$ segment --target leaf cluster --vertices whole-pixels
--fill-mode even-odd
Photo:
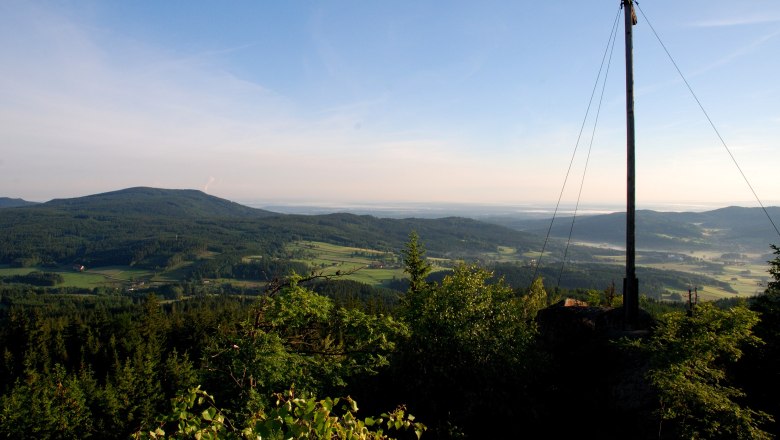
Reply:
[[[690,314],[676,312],[663,315],[651,338],[645,342],[637,341],[632,343],[646,352],[650,359],[649,381],[656,389],[659,400],[658,414],[667,430],[671,431],[673,437],[739,439],[770,438],[769,434],[759,427],[772,420],[768,414],[742,406],[741,401],[745,392],[731,384],[727,368],[743,356],[745,347],[760,344],[760,340],[752,333],[752,329],[759,320],[758,315],[741,305],[723,311],[709,303],[696,305]]]
[[[216,405],[214,398],[198,386],[172,400],[173,408],[171,414],[154,430],[136,432],[134,439],[164,439],[191,438],[207,440],[226,439],[325,439],[364,440],[384,440],[392,438],[385,432],[413,430],[418,439],[427,428],[419,422],[401,406],[390,412],[384,413],[377,417],[368,417],[362,420],[357,417],[358,407],[356,401],[351,398],[326,398],[319,400],[315,396],[297,395],[294,389],[274,394],[275,405],[271,408],[257,412],[250,417],[243,428],[236,428]]]

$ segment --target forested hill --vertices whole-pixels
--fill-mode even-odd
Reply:
[[[18,198],[0,197],[0,208],[8,208],[15,207],[30,206],[35,205],[38,203],[28,201]]]
[[[540,247],[541,241],[539,237],[500,226],[463,218],[427,219],[386,219],[348,214],[316,215],[285,215],[248,207],[194,190],[175,190],[148,188],[132,188],[124,190],[70,199],[55,200],[34,206],[0,210],[0,263],[29,266],[43,264],[136,265],[153,268],[166,268],[205,252],[221,254],[257,254],[282,257],[285,243],[300,240],[308,240],[396,251],[402,249],[411,230],[416,230],[424,239],[431,256],[442,255],[464,257],[503,246],[524,250]]]
[[[436,219],[425,219],[415,218],[399,219],[377,218],[372,216],[339,213],[323,215],[290,215],[271,217],[261,220],[263,224],[277,231],[285,231],[302,239],[320,241],[349,246],[366,247],[379,250],[398,251],[403,248],[409,237],[410,231],[416,231],[425,240],[425,244],[430,256],[463,257],[473,256],[486,251],[495,251],[498,246],[507,246],[521,251],[542,248],[542,237],[501,226],[461,217],[451,217]]]
[[[754,249],[766,252],[769,243],[777,243],[780,239],[761,208],[728,207],[704,212],[660,212],[649,210],[639,210],[636,215],[637,237],[637,246],[646,249],[681,250],[690,250],[711,248]],[[624,212],[577,217],[574,225],[572,238],[577,241],[610,243],[618,245],[624,244],[625,240],[626,221]],[[504,217],[487,220],[523,231],[544,235],[550,226],[550,219],[540,220],[521,220]],[[559,217],[552,226],[551,235],[559,237],[568,237],[571,227],[572,217]],[[777,224],[780,219],[780,207],[768,207],[767,211]]]
[[[231,201],[206,194],[201,191],[188,189],[163,189],[144,187],[136,187],[116,191],[75,198],[53,200],[38,206],[39,210],[53,208],[64,211],[101,214],[125,215],[164,216],[193,217],[217,217],[224,218],[229,217],[252,218],[275,215],[273,212],[248,207]]]

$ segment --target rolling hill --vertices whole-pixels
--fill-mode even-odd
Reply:
[[[639,210],[636,215],[637,239],[637,247],[646,250],[671,250],[680,252],[709,249],[723,251],[755,252],[764,253],[768,252],[770,243],[779,243],[780,239],[761,208],[728,207],[704,212],[660,212],[648,210]],[[624,246],[626,229],[624,212],[577,217],[573,228],[572,239],[577,242],[598,243],[606,243],[617,246]],[[544,235],[550,227],[550,219],[540,220],[514,219],[510,217],[495,217],[484,220],[522,231]],[[567,238],[572,227],[572,217],[560,217],[555,220],[551,230],[552,237]],[[780,207],[770,207],[766,210],[776,223],[780,218]]]
[[[126,215],[192,217],[247,218],[255,218],[276,215],[272,212],[249,207],[224,199],[209,195],[197,190],[185,189],[164,189],[144,187],[136,187],[126,189],[76,198],[62,199],[55,199],[37,206],[40,209],[53,209],[61,211],[87,213],[94,213],[100,215]]]
[[[248,207],[194,190],[178,190],[147,188],[131,188],[123,190],[69,199],[58,199],[37,205],[0,211],[0,264],[25,265],[49,264],[134,265],[155,269],[165,268],[203,253],[257,254],[281,257],[285,243],[299,240],[308,240],[394,251],[402,249],[411,230],[416,230],[424,239],[430,255],[466,258],[500,246],[512,247],[521,251],[539,247],[542,241],[537,236],[500,226],[463,218],[427,219],[381,219],[367,215],[337,214],[308,216],[280,214]]]
[[[0,197],[0,208],[8,208],[28,206],[36,205],[38,203],[24,200],[20,198],[16,198]]]
[[[288,245],[295,242],[316,242],[400,254],[412,230],[418,233],[430,257],[483,262],[522,287],[527,286],[534,271],[529,262],[541,250],[549,221],[521,221],[503,218],[503,225],[461,217],[429,218],[382,218],[344,213],[317,215],[284,214],[248,207],[198,191],[149,188],[129,188],[123,190],[0,210],[0,266],[69,268],[76,264],[92,267],[120,266],[137,268],[158,273],[175,273],[173,279],[189,279],[214,264],[239,264],[246,255],[281,263],[296,260]],[[764,238],[761,219],[755,209],[731,207],[704,213],[666,213],[640,210],[638,217],[640,260],[649,266],[643,270],[644,291],[659,295],[667,289],[676,289],[695,281],[731,294],[735,292],[721,263],[697,261],[686,252],[692,249],[726,249],[731,252],[741,249],[727,240],[761,242]],[[566,288],[601,288],[620,276],[622,251],[602,247],[572,246],[564,250],[570,223],[560,218],[552,229],[553,238],[547,243],[540,273],[549,283],[557,280]],[[613,214],[578,218],[573,239],[583,242],[623,244],[624,214]],[[672,257],[678,264],[664,268]],[[501,260],[510,264],[499,271]],[[562,258],[565,254],[567,265],[563,272]],[[647,252],[659,248],[664,252]]]

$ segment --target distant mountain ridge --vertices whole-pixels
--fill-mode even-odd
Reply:
[[[0,208],[8,208],[30,206],[39,204],[36,202],[32,202],[24,200],[19,198],[0,197]]]
[[[94,212],[104,214],[145,215],[167,215],[213,217],[228,217],[251,218],[269,216],[277,214],[262,209],[252,208],[193,189],[163,189],[147,187],[135,187],[125,189],[75,198],[61,199],[55,199],[39,205],[41,209],[53,208],[70,211]]]
[[[389,252],[398,255],[407,243],[410,232],[417,231],[429,257],[481,262],[511,261],[509,273],[522,273],[530,281],[529,263],[543,246],[549,221],[503,220],[515,228],[466,217],[420,218],[384,218],[346,213],[311,215],[283,214],[249,207],[194,190],[137,187],[69,199],[56,199],[45,203],[0,210],[0,264],[21,267],[71,267],[76,264],[88,267],[127,266],[147,269],[160,273],[176,273],[175,279],[187,279],[206,265],[241,260],[248,256],[261,256],[264,261],[294,261],[306,258],[306,252],[289,244],[310,241]],[[696,246],[710,250],[715,240],[729,252],[743,252],[738,245],[730,244],[728,240],[751,235],[762,228],[762,220],[749,208],[730,207],[705,213],[670,213],[643,211],[638,212],[638,241],[640,250],[657,248],[683,255]],[[560,278],[562,273],[557,267],[563,254],[571,261],[562,282],[572,288],[587,286],[600,289],[619,271],[614,264],[602,264],[600,257],[621,256],[621,251],[607,247],[566,246],[570,222],[559,218],[545,249],[549,254],[542,272],[550,279]],[[573,239],[585,242],[611,242],[618,248],[624,239],[625,218],[622,212],[578,218]],[[657,270],[645,273],[654,292],[681,286],[690,277],[687,273]],[[713,279],[701,283],[729,290],[729,284]],[[764,253],[768,247],[760,233],[757,248]],[[516,280],[520,286],[527,286],[528,282]],[[658,258],[648,252],[645,257]]]
[[[201,253],[260,255],[285,257],[285,244],[302,240],[321,241],[341,245],[386,250],[397,252],[403,248],[411,231],[416,230],[423,239],[430,256],[474,257],[481,252],[495,252],[499,245],[523,251],[541,247],[540,237],[501,226],[466,218],[453,217],[438,219],[386,219],[352,214],[304,215],[281,214],[249,207],[194,190],[179,190],[138,187],[69,199],[57,199],[32,206],[0,210],[0,264],[22,265],[87,263],[91,265],[130,265],[141,264],[147,267],[167,267]]]
[[[731,248],[735,251],[750,249],[767,251],[769,243],[780,243],[780,239],[766,215],[761,208],[752,208],[731,206],[704,212],[661,212],[646,210],[638,210],[636,214],[636,239],[638,248],[683,251],[710,248]],[[552,237],[567,238],[571,232],[573,241],[624,245],[626,236],[625,211],[615,213],[577,217],[572,230],[572,217],[558,217],[550,228],[551,219],[539,220],[512,219],[508,217],[485,219],[488,221],[530,233],[546,235],[548,228]],[[766,211],[777,225],[780,218],[780,207],[767,207]]]

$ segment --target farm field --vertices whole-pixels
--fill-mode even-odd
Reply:
[[[293,260],[309,264],[314,271],[323,275],[335,275],[346,274],[339,279],[353,280],[374,286],[381,285],[388,281],[406,277],[401,264],[401,256],[392,253],[362,248],[342,246],[319,242],[303,241],[290,244],[287,251],[303,257]],[[453,264],[452,260],[437,258],[429,258],[434,271],[448,270],[447,268]]]
[[[719,281],[725,282],[738,292],[738,296],[752,296],[763,292],[768,275],[765,266],[758,264],[723,264],[719,271],[704,270],[700,264],[692,263],[670,262],[662,263],[648,264],[644,266],[662,270],[672,270],[696,274],[705,274]],[[713,286],[700,286],[699,298],[703,300],[715,300],[723,298],[733,298],[735,294]],[[688,292],[678,292],[686,296]]]
[[[327,276],[337,276],[341,279],[351,280],[374,286],[381,286],[395,279],[401,279],[406,277],[402,267],[402,257],[394,253],[365,248],[343,246],[313,241],[300,241],[288,245],[287,252],[293,261],[305,263],[316,273]],[[186,279],[192,262],[186,261],[168,271],[161,273],[125,266],[114,266],[87,268],[84,272],[76,272],[71,267],[48,268],[41,267],[19,268],[0,266],[0,276],[24,275],[34,271],[58,273],[63,276],[64,282],[56,286],[88,289],[107,287],[125,289],[177,283]],[[722,262],[718,253],[700,253],[691,257],[701,259],[697,261],[666,261],[645,263],[640,255],[637,262],[638,266],[708,276],[728,284],[736,291],[738,296],[751,296],[763,291],[768,275],[765,265],[757,261]],[[529,252],[519,254],[512,247],[498,247],[495,252],[486,253],[484,257],[486,261],[503,262],[527,261],[539,258],[539,253]],[[733,298],[736,294],[715,285],[699,286],[699,300],[714,300],[724,298]],[[230,284],[238,287],[261,290],[265,284],[261,282],[240,280],[229,278],[209,279],[209,283]],[[429,258],[434,272],[448,270],[457,264],[456,260],[441,258]],[[607,264],[622,265],[624,261],[623,255],[593,255],[594,260]],[[669,292],[680,295],[687,299],[687,292],[678,288]],[[259,255],[244,257],[248,260],[257,260],[263,258]],[[545,256],[550,256],[551,252],[545,252]],[[664,295],[667,300],[671,295]]]
[[[384,282],[404,276],[399,257],[391,253],[369,249],[334,245],[326,243],[309,241],[302,241],[288,245],[288,251],[295,256],[294,261],[303,262],[312,267],[314,271],[323,275],[333,275],[348,274],[341,278],[373,285],[380,285]]]
[[[113,266],[93,268],[80,272],[74,271],[73,269],[41,267],[13,268],[6,266],[0,266],[0,276],[26,275],[34,271],[56,273],[60,275],[64,278],[64,282],[56,285],[56,287],[69,287],[89,289],[100,287],[121,287],[140,280],[149,280],[154,274],[150,271],[121,266]]]
[[[317,242],[299,242],[291,245],[290,250],[306,256],[297,260],[308,264],[324,275],[349,274],[342,278],[357,281],[372,285],[380,285],[389,280],[406,277],[400,265],[400,257],[384,252],[368,249],[341,246]],[[718,263],[717,270],[710,270],[705,265],[713,261],[695,262],[678,262],[674,261],[642,264],[639,257],[637,265],[662,270],[671,270],[699,275],[704,274],[729,284],[737,291],[737,296],[752,296],[764,290],[763,284],[767,277],[765,264]],[[539,257],[538,253],[517,254],[513,248],[499,248],[497,252],[484,256],[494,261],[505,262],[519,261]],[[699,286],[699,299],[705,301],[726,298],[733,298],[736,294],[713,285]],[[434,271],[445,270],[456,262],[452,260],[429,258],[434,267]],[[624,256],[594,256],[596,259],[608,264],[623,265]],[[380,268],[377,266],[379,261],[392,261],[396,262]],[[721,254],[706,254],[707,259],[716,258]],[[687,300],[687,292],[677,292]]]

